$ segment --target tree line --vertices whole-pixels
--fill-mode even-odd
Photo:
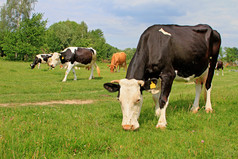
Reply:
[[[6,4],[1,7],[0,24],[0,55],[6,59],[10,60],[29,61],[33,59],[36,54],[45,53],[59,52],[67,47],[72,46],[89,47],[93,47],[97,51],[97,55],[98,59],[110,59],[113,53],[120,51],[124,51],[127,55],[127,59],[131,59],[136,50],[135,48],[128,48],[124,50],[120,50],[117,48],[107,43],[102,30],[101,29],[89,30],[87,24],[83,21],[80,23],[68,20],[55,23],[48,28],[47,27],[47,20],[43,20],[43,13],[32,13],[37,2],[37,0],[7,0]],[[220,50],[220,55],[219,57],[222,61],[233,62],[237,61],[238,57],[238,48],[234,47],[233,48],[226,47]]]
[[[43,20],[43,13],[33,13],[31,17],[30,16],[35,4],[37,3],[37,0],[8,0],[1,9],[0,32],[0,56],[4,57],[5,59],[12,60],[28,61],[33,59],[36,54],[44,53],[48,53],[59,52],[67,47],[72,46],[89,47],[93,47],[97,51],[97,55],[98,59],[110,59],[113,53],[120,51],[118,48],[114,47],[107,43],[102,30],[101,29],[89,30],[87,24],[83,21],[80,23],[68,20],[55,23],[48,28],[47,27],[47,20]],[[126,49],[129,53],[134,49]]]

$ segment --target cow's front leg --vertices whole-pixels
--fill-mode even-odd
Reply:
[[[159,114],[159,118],[158,122],[156,126],[156,128],[161,128],[161,129],[165,128],[167,124],[166,117],[166,110],[169,103],[169,97],[168,95],[167,99],[166,103],[165,103],[163,108],[161,108],[157,109],[157,111]]]
[[[114,72],[119,72],[118,69],[118,64],[115,65],[115,69],[116,71]]]
[[[119,69],[118,72],[120,72],[121,66],[122,65],[118,65]]]
[[[199,102],[200,96],[202,89],[202,84],[200,84],[196,83],[195,89],[196,87],[196,93],[194,102],[192,107],[191,110],[193,113],[197,113],[199,108]]]
[[[67,77],[69,73],[73,67],[74,65],[70,63],[69,62],[68,67],[65,73],[65,76],[62,82],[66,82],[67,78]]]
[[[172,72],[164,73],[161,76],[161,93],[159,99],[160,113],[159,111],[160,115],[158,122],[158,125],[157,123],[156,128],[165,128],[167,124],[166,117],[166,111],[169,101],[169,95],[171,91],[173,81],[175,77],[175,73],[173,70]]]
[[[159,99],[160,93],[159,92],[155,94],[154,93],[152,97],[155,104],[155,113],[157,117],[160,117],[161,112],[159,104]]]

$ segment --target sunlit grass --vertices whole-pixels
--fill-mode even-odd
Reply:
[[[98,63],[101,70],[102,77],[98,77],[96,71],[94,73],[95,79],[91,80],[87,80],[91,72],[83,68],[76,71],[78,80],[74,82],[72,73],[69,74],[67,82],[61,82],[64,76],[65,71],[58,68],[49,71],[47,65],[42,65],[41,69],[30,70],[29,63],[0,61],[0,104],[7,103],[32,103],[44,101],[80,99],[81,100],[93,100],[95,103],[83,105],[60,105],[56,104],[43,106],[32,105],[22,106],[0,107],[0,158],[237,158],[238,154],[237,145],[238,131],[237,133],[238,94],[238,72],[233,72],[226,69],[225,76],[214,76],[212,95],[212,105],[215,113],[207,114],[204,110],[204,99],[200,98],[201,108],[197,114],[192,114],[189,110],[193,102],[195,94],[195,90],[194,85],[190,85],[174,82],[170,98],[170,103],[167,110],[167,119],[168,125],[165,130],[155,129],[158,120],[155,116],[154,111],[154,105],[151,94],[144,92],[144,102],[139,120],[140,128],[137,132],[125,132],[121,127],[122,115],[120,105],[116,99],[117,94],[112,94],[103,89],[103,83],[116,79],[120,79],[125,77],[125,72],[111,74],[105,63]]]

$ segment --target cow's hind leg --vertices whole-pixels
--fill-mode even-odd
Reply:
[[[210,98],[212,86],[207,90],[206,88],[206,100],[205,111],[208,113],[213,111],[211,104],[211,98]]]
[[[92,65],[91,68],[91,73],[89,79],[90,81],[93,77],[93,75],[94,65]]]
[[[74,75],[74,80],[78,80],[77,79],[76,73],[74,68],[72,68],[72,71]]]

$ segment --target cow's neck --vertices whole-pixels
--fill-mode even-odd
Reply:
[[[136,52],[130,63],[128,68],[126,78],[129,79],[144,80],[146,60],[143,56],[136,56]]]

